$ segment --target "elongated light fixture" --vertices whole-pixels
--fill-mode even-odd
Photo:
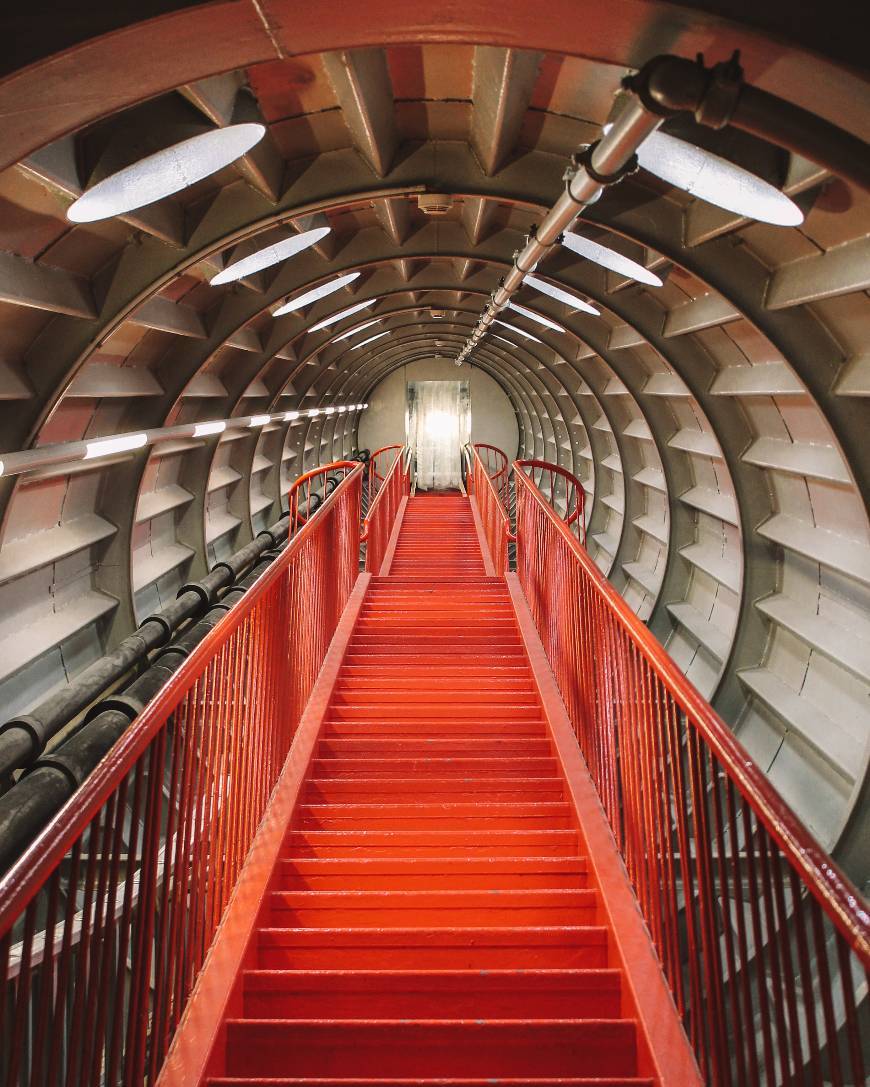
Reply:
[[[352,337],[365,329],[382,322],[383,318],[374,318],[342,334],[335,337],[336,342]]]
[[[553,286],[547,282],[529,273],[525,278],[524,283],[545,294],[567,305],[573,309],[596,316],[600,316],[600,310],[576,296],[560,288]]]
[[[511,331],[527,339],[537,343],[542,343],[542,341],[533,335],[519,328],[499,319],[495,319],[494,323],[501,325],[507,328]]]
[[[215,420],[196,424],[193,433],[193,437],[202,437],[222,433],[226,428],[226,421]]]
[[[561,238],[561,244],[573,252],[586,259],[614,272],[642,283],[654,286],[662,286],[663,282],[660,277],[640,264],[605,246],[573,233],[565,232]],[[530,282],[536,277],[527,277],[526,282]],[[544,290],[544,286],[537,289]]]
[[[721,157],[675,137],[657,131],[646,137],[636,153],[641,167],[667,183],[709,203],[744,217],[775,225],[796,226],[803,222],[803,213],[787,195],[761,178]]]
[[[214,286],[236,281],[279,263],[315,245],[331,231],[328,226],[307,231],[281,242],[265,247],[246,257],[227,266],[210,280],[210,284]]]
[[[251,428],[259,428],[268,424],[271,420],[272,416],[267,414],[259,415],[252,416],[248,425]]]
[[[277,317],[292,312],[326,297],[357,279],[362,274],[359,272],[352,272],[329,281],[289,301],[273,312],[273,316]]]
[[[153,154],[105,178],[84,193],[67,209],[67,219],[78,223],[99,221],[136,210],[187,188],[222,169],[246,153],[262,139],[266,130],[262,124],[246,123],[213,130],[187,139]]]
[[[355,350],[363,347],[372,342],[390,334],[388,330],[377,334],[366,339],[357,344],[351,346],[351,350]]]
[[[322,320],[308,329],[308,333],[319,331],[352,315],[372,305],[378,299],[370,299],[351,306]]]
[[[149,437],[144,433],[134,433],[87,443],[83,460],[88,460],[133,450],[144,447]]]
[[[536,322],[543,326],[554,330],[558,332],[565,332],[564,328],[551,320],[527,308],[512,301],[508,301],[508,307],[511,309],[531,320]]]

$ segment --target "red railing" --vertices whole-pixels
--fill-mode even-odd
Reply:
[[[517,573],[587,763],[592,774],[705,1080],[718,1086],[865,1084],[862,1045],[868,1038],[867,968],[870,963],[870,919],[860,894],[798,820],[721,719],[692,686],[601,573],[529,477],[516,465]]]
[[[511,537],[509,516],[499,494],[499,490],[478,450],[478,445],[474,445],[471,450],[472,458],[472,492],[476,502],[491,559],[497,575],[509,570],[508,545]]]
[[[293,537],[299,529],[316,512],[344,478],[360,466],[357,461],[337,461],[313,469],[298,477],[292,484],[288,492],[289,536]]]
[[[404,445],[399,447],[399,451],[386,475],[369,508],[364,521],[362,538],[366,546],[365,569],[375,575],[380,571],[402,498],[410,492],[410,472]]]
[[[585,502],[585,490],[579,480],[570,472],[558,465],[541,460],[523,459],[516,462],[531,479],[548,500],[551,506],[558,510],[562,505],[565,511],[561,515],[566,527],[575,526],[573,530],[585,548],[586,544]]]
[[[396,462],[403,454],[405,447],[401,444],[391,444],[377,450],[369,456],[366,484],[365,509],[367,514],[376,496],[390,471]]]
[[[0,884],[0,1082],[6,1087],[94,1087],[101,1085],[132,1087],[154,1082],[286,757],[297,725],[358,572],[362,465],[356,465],[252,588],[200,644]]]
[[[506,454],[499,448],[486,443],[474,443],[473,448],[477,453],[494,487],[505,510],[510,511],[510,463]]]

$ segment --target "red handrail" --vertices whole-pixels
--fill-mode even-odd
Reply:
[[[565,479],[565,513],[562,519],[567,527],[577,523],[581,541],[586,546],[585,502],[586,496],[584,487],[577,477],[561,466],[547,461],[535,459],[522,459],[515,463],[525,470],[532,469],[527,472],[539,490],[543,490],[542,483],[544,476],[548,477],[547,491],[551,505],[555,510],[556,488],[556,478]]]
[[[330,480],[339,477],[339,483],[347,474],[360,467],[359,462],[342,460],[319,466],[299,476],[292,484],[288,492],[289,536],[293,536],[321,506],[330,493]]]
[[[88,1087],[123,1084],[135,1087],[155,1079],[290,748],[292,738],[358,574],[362,466],[357,464],[248,592],[202,641],[0,883],[0,1082],[17,1087],[64,1083]]]
[[[368,458],[367,497],[366,510],[370,508],[373,501],[388,473],[405,448],[403,444],[390,444],[374,451]],[[379,460],[391,452],[394,455],[389,467],[380,468]]]
[[[867,1016],[866,971],[870,962],[870,918],[860,894],[808,832],[731,732],[603,575],[519,464],[515,464],[517,523],[517,573],[582,750],[597,787],[677,1005],[707,1081],[715,1084],[864,1083],[859,1016]]]
[[[510,504],[510,463],[506,454],[499,448],[491,444],[478,442],[473,444],[473,448],[478,454],[498,494],[503,507],[508,511]]]
[[[472,448],[472,465],[473,495],[477,506],[492,562],[497,574],[502,574],[509,569],[508,543],[511,538],[509,517],[497,487],[475,444]]]
[[[364,521],[362,540],[366,543],[365,569],[375,575],[380,571],[402,497],[410,492],[410,470],[406,455],[406,446],[398,446],[400,451],[396,456],[369,508]]]

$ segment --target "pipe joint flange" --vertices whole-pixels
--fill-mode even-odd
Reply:
[[[58,771],[68,782],[72,792],[78,790],[85,780],[86,774],[82,774],[80,770],[69,757],[59,754],[42,757],[27,770],[27,776],[41,769],[52,769]]]
[[[610,174],[603,174],[596,170],[592,164],[593,156],[599,145],[600,141],[596,141],[572,156],[572,167],[575,173],[582,168],[590,178],[600,186],[605,188],[618,183],[638,170],[639,166],[636,154],[631,155],[622,166]],[[599,199],[601,193],[596,193],[593,199],[586,201],[577,201],[571,192],[571,185],[569,180],[568,187],[568,195],[577,203],[592,203]]]
[[[744,85],[744,72],[739,62],[740,50],[736,50],[728,61],[717,63],[709,72],[709,80],[707,88],[694,112],[695,120],[700,124],[717,130],[726,127],[734,113]]]
[[[11,719],[0,726],[0,738],[13,729],[19,729],[29,735],[32,749],[30,758],[35,759],[44,748],[46,741],[46,731],[44,723],[32,715],[24,715]]]
[[[159,647],[165,646],[171,638],[175,629],[170,621],[164,616],[159,613],[155,613],[146,617],[138,629],[139,630],[149,623],[154,623],[161,627],[163,632],[163,638]]]
[[[209,590],[200,583],[195,582],[182,585],[177,594],[176,598],[180,598],[184,594],[189,592],[198,594],[203,604],[206,608],[212,603],[213,595]]]

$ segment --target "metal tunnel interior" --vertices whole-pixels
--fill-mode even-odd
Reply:
[[[0,477],[0,700],[5,721],[69,682],[178,592],[279,517],[289,483],[303,471],[357,450],[362,410],[388,375],[412,362],[442,360],[445,377],[481,370],[501,386],[517,419],[520,456],[557,461],[587,488],[589,553],[728,723],[797,813],[858,883],[866,886],[870,733],[870,414],[870,194],[807,159],[740,132],[690,128],[687,135],[784,189],[806,216],[798,227],[769,226],[711,207],[640,170],[588,208],[575,232],[618,251],[662,277],[661,288],[640,284],[556,247],[537,274],[600,309],[593,317],[524,286],[517,298],[562,328],[546,329],[517,312],[456,371],[451,364],[526,238],[560,194],[571,155],[598,137],[624,77],[660,52],[721,62],[739,48],[747,80],[867,140],[870,136],[870,96],[858,44],[831,4],[795,14],[783,5],[572,0],[541,8],[513,0],[492,7],[412,9],[394,2],[296,7],[279,0],[217,0],[213,3],[92,4],[76,18],[56,17],[39,2],[11,18],[0,91],[0,454],[154,428],[318,408],[319,415],[156,443],[130,452]],[[244,123],[268,130],[255,148],[205,180],[129,214],[89,224],[68,221],[71,202],[112,172],[191,136]],[[315,246],[272,268],[221,287],[210,282],[222,268],[254,252],[320,226],[330,230]],[[362,273],[337,294],[277,318],[272,310],[299,291],[352,271]],[[310,327],[340,308],[368,305],[337,326]],[[371,343],[340,335],[378,318]]]

